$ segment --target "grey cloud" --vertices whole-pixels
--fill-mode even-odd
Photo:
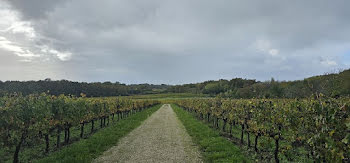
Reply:
[[[60,68],[54,71],[71,72],[65,76],[74,80],[97,81],[106,80],[139,83],[147,82],[156,83],[178,83],[195,82],[212,79],[241,77],[265,80],[274,77],[280,80],[291,80],[331,71],[338,68],[347,68],[346,62],[341,60],[346,51],[350,51],[350,23],[348,19],[350,2],[345,0],[335,1],[324,0],[296,1],[259,0],[243,1],[222,0],[216,1],[204,0],[181,0],[177,1],[161,0],[153,0],[149,1],[137,0],[126,1],[118,0],[95,1],[91,0],[57,1],[34,1],[17,0],[9,1],[13,8],[20,12],[23,19],[32,22],[33,27],[41,36],[36,42],[39,46],[48,44],[58,50],[72,52],[71,60],[64,62],[55,62]],[[267,44],[263,49],[256,45],[259,40]]]
[[[28,0],[4,0],[11,4],[11,6],[15,9],[20,11],[21,12],[24,19],[36,20],[37,19],[42,19],[46,17],[48,13],[55,9],[55,6],[56,8],[58,4],[61,4],[68,0]]]

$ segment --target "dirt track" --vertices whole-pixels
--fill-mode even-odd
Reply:
[[[190,137],[172,109],[170,105],[163,105],[160,109],[143,122],[143,124],[134,130],[125,137],[121,139],[118,144],[107,151],[100,157],[93,162],[131,162],[129,163],[146,162],[152,163],[155,162],[174,162],[178,163],[193,162],[202,162],[200,158],[200,154],[197,147],[192,142]]]

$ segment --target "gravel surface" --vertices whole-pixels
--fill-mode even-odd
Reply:
[[[144,121],[143,124],[134,130],[125,137],[121,139],[119,143],[104,153],[101,157],[97,158],[94,162],[128,162],[132,163],[145,162],[149,163],[160,162],[169,162],[184,163],[188,162],[193,163],[202,162],[198,148],[193,143],[190,137],[186,131],[183,125],[176,116],[170,105],[166,104]]]

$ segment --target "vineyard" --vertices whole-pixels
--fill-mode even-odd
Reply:
[[[200,120],[205,121],[223,132],[228,134],[232,137],[234,129],[240,129],[240,144],[244,144],[249,148],[262,155],[260,159],[270,159],[265,157],[271,155],[275,162],[280,162],[281,158],[286,161],[291,162],[313,162],[312,160],[319,162],[346,162],[350,157],[350,98],[341,98],[337,99],[324,97],[322,94],[318,96],[305,99],[252,99],[248,100],[240,99],[222,99],[218,98],[208,99],[196,99],[174,100],[168,102],[174,103],[182,107],[187,111],[194,114]]]
[[[102,128],[108,126],[113,121],[125,118],[132,114],[143,110],[158,103],[156,100],[132,100],[125,98],[86,98],[82,93],[82,97],[66,96],[62,95],[58,96],[54,96],[45,94],[36,94],[25,96],[18,94],[12,94],[0,98],[0,155],[4,153],[4,157],[0,157],[0,162],[6,161],[10,154],[14,162],[19,162],[19,152],[23,150],[22,148],[35,148],[37,144],[44,143],[44,148],[41,149],[43,153],[49,153],[51,149],[58,150],[63,146],[71,143],[71,132],[72,128],[80,128],[79,138],[83,138],[88,136],[95,132],[98,128]],[[52,144],[52,138],[55,138],[54,144]],[[63,143],[61,136],[64,133]],[[89,129],[85,128],[89,125]]]
[[[220,132],[221,136],[229,138],[235,144],[248,151],[247,155],[254,154],[255,161],[280,162],[346,162],[350,156],[350,99],[346,97],[338,98],[330,98],[321,94],[310,98],[296,99],[242,99],[212,98],[158,98],[154,100],[153,96],[143,98],[123,97],[95,98],[86,98],[83,93],[80,97],[62,95],[56,96],[43,93],[24,96],[20,94],[10,94],[0,98],[0,154],[5,156],[0,158],[0,162],[21,162],[20,152],[24,152],[33,156],[45,157],[49,154],[53,153],[72,143],[91,136],[100,129],[145,109],[160,103],[170,103],[178,105],[185,111]],[[30,153],[27,149],[35,149],[40,150],[41,155],[34,152]],[[33,158],[26,158],[30,162]]]

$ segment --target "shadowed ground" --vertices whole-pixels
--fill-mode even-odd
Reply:
[[[160,109],[148,118],[142,125],[120,140],[118,144],[107,151],[99,158],[94,161],[95,162],[149,162],[201,162],[200,154],[196,146],[192,142],[183,125],[177,118],[170,105],[163,105]]]

